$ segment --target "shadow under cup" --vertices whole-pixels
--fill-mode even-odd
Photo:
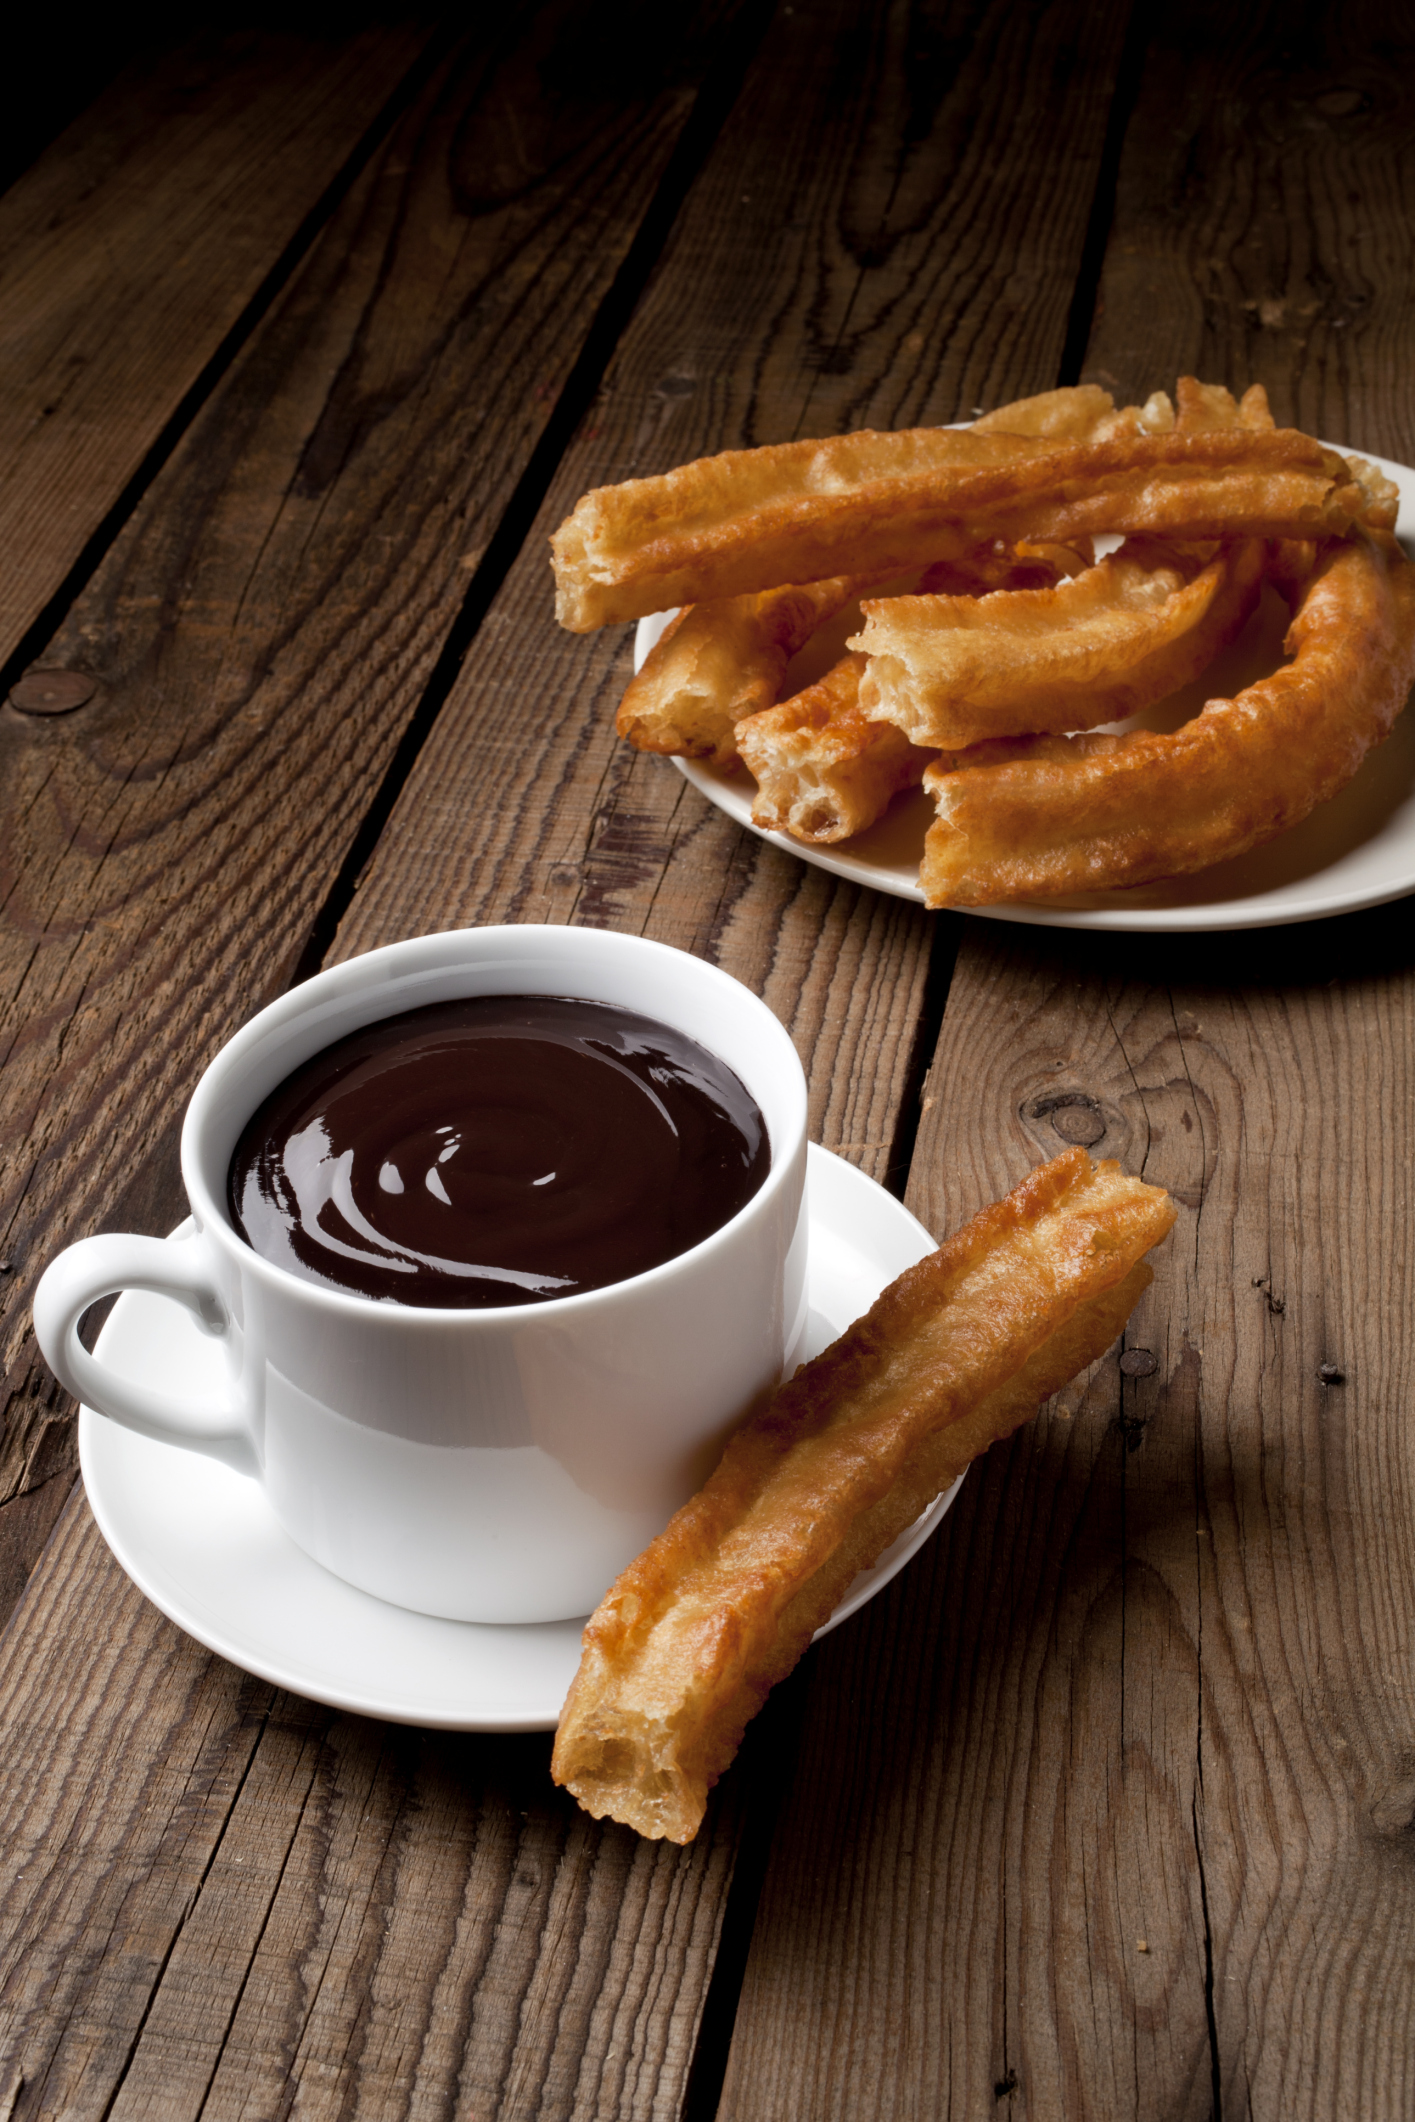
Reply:
[[[300,1547],[340,1577],[392,1603],[448,1618],[497,1623],[554,1621],[584,1614],[707,1475],[728,1433],[782,1375],[804,1332],[806,1100],[803,1071],[786,1032],[762,1002],[720,970],[677,950],[613,932],[527,926],[461,931],[390,946],[319,975],[262,1012],[218,1055],[195,1092],[184,1127],[181,1162],[198,1234],[224,1312],[233,1391],[274,1512]],[[438,1310],[384,1303],[310,1283],[255,1254],[233,1228],[226,1207],[227,1170],[246,1118],[297,1066],[364,1024],[428,1004],[482,994],[563,994],[620,1005],[679,1029],[718,1055],[744,1082],[766,1118],[772,1165],[761,1188],[728,1223],[686,1253],[618,1285],[533,1305],[486,1310]]]

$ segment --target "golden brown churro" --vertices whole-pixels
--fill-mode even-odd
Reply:
[[[591,1813],[624,1821],[646,1835],[688,1841],[698,1829],[708,1788],[733,1757],[748,1719],[798,1659],[848,1586],[986,1446],[1008,1433],[1114,1339],[1150,1275],[1142,1256],[1168,1232],[1175,1214],[1168,1195],[1074,1149],[1039,1169],[891,1285],[863,1318],[788,1383],[733,1437],[715,1474],[613,1586],[585,1629],[582,1661],[560,1720],[551,1771]]]
[[[1048,392],[983,415],[971,428],[857,434],[730,453],[586,495],[553,539],[563,623],[576,628],[688,602],[625,695],[618,726],[639,747],[748,765],[758,782],[752,822],[814,846],[854,838],[922,777],[938,808],[919,876],[928,905],[978,905],[1158,882],[1245,852],[1293,824],[1342,786],[1400,711],[1415,655],[1415,598],[1408,564],[1392,541],[1399,491],[1383,471],[1274,423],[1265,393],[1180,378],[1176,390],[1121,409],[1095,385]],[[1287,640],[1294,662],[1172,733],[1092,734],[1180,694],[1243,631],[1267,584],[1300,608]],[[851,653],[785,700],[789,663],[828,617]],[[1097,563],[1092,538],[1119,531],[1127,543]],[[806,669],[818,673],[828,660],[818,639]]]
[[[968,430],[926,429],[897,434],[861,434],[740,451],[586,495],[552,539],[558,587],[556,616],[573,632],[682,605],[847,573],[901,573],[998,538],[1062,542],[1102,532],[1193,540],[1341,535],[1357,520],[1365,500],[1342,458],[1295,430],[1220,429],[1074,443]]]
[[[985,596],[916,596],[864,602],[865,628],[849,644],[869,657],[859,690],[859,706],[868,715],[895,723],[915,745],[952,748],[1003,735],[1075,731],[1123,719],[1190,682],[1236,637],[1258,604],[1267,550],[1261,540],[1245,540],[1215,554],[1128,541],[1115,555],[1050,589],[1001,591]]]
[[[1415,680],[1415,573],[1391,537],[1380,533],[1324,547],[1310,576],[1285,584],[1298,603],[1285,645],[1293,660],[1231,699],[1212,699],[1198,717],[1174,732],[1022,738],[942,756],[924,777],[939,809],[926,841],[921,880],[930,905],[975,905],[1133,884],[1184,874],[1245,852],[1300,821],[1348,782],[1370,749],[1386,737]]]
[[[891,722],[870,719],[859,703],[859,682],[866,658],[854,653],[842,659],[817,684],[738,724],[735,738],[742,760],[759,784],[752,821],[765,829],[786,831],[804,842],[827,844],[848,838],[874,822],[901,788],[918,785],[932,754],[916,746]]]
[[[711,758],[724,765],[736,757],[733,730],[739,721],[775,703],[788,661],[822,625],[856,595],[863,584],[855,577],[840,577],[801,586],[791,585],[685,608],[671,622],[624,694],[617,715],[617,731],[641,750]]]

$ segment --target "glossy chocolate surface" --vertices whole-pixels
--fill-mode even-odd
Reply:
[[[562,997],[491,996],[433,1005],[370,1024],[316,1055],[277,1087],[246,1124],[232,1161],[227,1193],[235,1226],[258,1253],[303,1277],[372,1298],[421,1306],[477,1308],[535,1303],[617,1283],[685,1252],[733,1217],[766,1178],[771,1156],[762,1113],[735,1073],[694,1040],[648,1018],[607,1004]]]

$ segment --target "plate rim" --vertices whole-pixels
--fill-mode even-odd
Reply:
[[[1262,895],[1182,907],[1049,907],[1043,902],[1014,901],[979,907],[939,907],[928,911],[1039,927],[1119,933],[1184,934],[1239,932],[1334,918],[1389,903],[1415,892],[1415,840],[1413,836],[1407,867],[1380,882],[1276,906],[1264,906]],[[810,848],[782,833],[755,826],[740,807],[723,800],[726,792],[699,761],[673,756],[671,763],[712,805],[757,838],[826,873],[923,907],[923,894],[917,883],[874,869],[868,862],[824,848]],[[1397,532],[1408,550],[1415,535],[1415,469],[1355,445],[1322,442],[1323,447],[1373,463],[1401,488]],[[635,669],[641,664],[642,629],[668,614],[655,614],[636,623]],[[1325,872],[1320,871],[1305,882],[1314,886]]]

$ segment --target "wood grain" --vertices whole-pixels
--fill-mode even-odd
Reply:
[[[1089,1122],[1099,1149],[1172,1188],[1181,1218],[1125,1339],[1155,1370],[1124,1376],[1115,1354],[973,1473],[942,1535],[881,1602],[815,1656],[799,1764],[763,1890],[721,2113],[729,2118],[1011,2116],[1142,2118],[1395,2116],[1409,2112],[1415,1881],[1411,1868],[1415,1478],[1406,1418],[1415,1370],[1408,1257],[1415,973],[1406,908],[1301,929],[1195,940],[1091,938],[967,923],[930,1079],[907,1199],[936,1230],[950,1227]],[[1353,19],[1203,12],[1158,25],[1124,160],[1087,375],[1135,396],[1180,371],[1267,384],[1280,416],[1392,451],[1408,431],[1409,378],[1392,349],[1412,328],[1409,273],[1386,280],[1361,329],[1242,304],[1289,301],[1318,256],[1402,258],[1410,243],[1408,69],[1360,103],[1316,100],[1377,79],[1393,56]],[[1258,262],[1286,261],[1292,280],[1261,281]]]
[[[12,1623],[9,1655],[26,1676],[9,1712],[36,1805],[112,1751],[132,1795],[82,1810],[34,1814],[45,1901],[5,1935],[18,2117],[89,2102],[115,2113],[671,2115],[681,2099],[749,1786],[739,1773],[689,1852],[648,1849],[569,1817],[524,1741],[469,1744],[380,1732],[265,1696],[203,1658],[125,1592],[87,1542],[82,1515],[63,1524]],[[72,1088],[58,1083],[29,1230],[52,1232],[64,1210],[50,1171],[85,1172],[74,1229],[119,1187],[105,1166],[101,1114],[130,1170],[158,1151],[168,1089],[190,1080],[203,1053],[288,962],[303,893],[336,839],[326,815],[363,789],[382,756],[376,714],[443,579],[386,587],[364,556],[389,529],[381,457],[347,488],[349,578],[330,565],[298,578],[332,602],[300,629],[310,592],[280,572],[302,535],[319,538],[282,482],[292,451],[235,451],[235,436],[268,432],[237,393],[301,286],[252,343],[229,394],[176,466],[203,497],[181,565],[161,559],[177,510],[154,507],[108,571],[77,645],[106,640],[104,614],[124,595],[124,629],[157,597],[143,652],[160,659],[197,649],[180,682],[130,693],[108,736],[70,743],[34,786],[92,771],[96,793],[52,815],[98,820],[57,844],[93,867],[74,897],[92,911],[56,952],[51,999],[32,1016],[52,1044],[32,1085],[73,1059]],[[533,631],[515,586],[493,612],[355,903],[340,948],[498,912],[509,918],[582,918],[638,924],[747,972],[795,1029],[811,1056],[816,1124],[880,1169],[894,1142],[934,931],[916,910],[836,884],[746,840],[659,763],[610,753],[598,728],[575,720],[587,697],[603,696],[621,646],[551,644],[537,559]],[[786,139],[799,153],[801,316],[829,296],[844,310],[893,286],[903,294],[927,253],[977,211],[975,178],[951,190],[968,100],[941,59],[927,82],[949,122],[909,138],[938,198],[931,215],[879,265],[841,261],[828,225],[853,184],[881,214],[899,174],[860,119],[850,78],[820,58],[853,15],[816,5],[808,40],[782,14],[743,93],[748,119],[728,128],[579,448],[610,423],[620,462],[650,413],[684,411],[687,393],[660,389],[693,311],[746,320],[746,344],[761,353],[766,324],[744,309],[743,245],[724,210],[745,165],[775,179]],[[1066,179],[1043,188],[1058,242],[1034,328],[1060,343],[1105,92],[1103,60],[1075,112],[1052,87],[1055,44],[1043,40],[1035,71],[1010,86],[1052,116]],[[997,296],[976,274],[938,275],[930,356],[916,365],[915,417],[943,370],[1001,397],[1041,379],[1009,367],[1026,335],[988,339]],[[928,115],[896,7],[881,34],[875,107]],[[147,1789],[190,1774],[210,1799],[178,1863],[161,1842],[163,1816],[149,1822]],[[64,1603],[95,1581],[115,1648],[111,1681],[87,1667],[88,1618]],[[1035,213],[1036,176],[1009,178],[992,199],[997,240]],[[188,1661],[154,1709],[133,1707],[155,1657],[143,1627]],[[72,1660],[76,1708],[53,1715],[44,1659]],[[278,400],[303,453],[318,393]],[[192,1721],[235,1734],[195,1756],[173,1735]],[[108,1898],[117,1879],[138,1912],[139,1952]],[[250,645],[243,688],[221,676],[231,636]],[[135,789],[144,830],[118,837],[110,821]],[[512,372],[501,317],[489,354],[492,383]],[[274,783],[268,814],[242,795],[262,767]],[[857,416],[849,378],[824,380],[844,418]],[[147,753],[135,726],[138,699],[161,717]],[[662,453],[692,449],[670,417],[654,444]],[[183,598],[181,630],[163,630],[163,599]],[[130,1040],[128,1074],[108,1067],[114,1039]],[[979,348],[970,368],[951,350],[956,330]],[[886,337],[861,361],[889,375]]]
[[[1415,386],[1408,357],[1415,251],[1415,21],[1408,11],[1370,3],[1344,8],[1260,6],[1235,17],[1215,0],[1154,16],[1138,107],[1126,139],[1118,186],[1116,234],[1106,254],[1097,321],[1083,375],[1134,400],[1183,372],[1225,382],[1236,391],[1263,380],[1279,421],[1408,462],[1415,458]]]
[[[0,664],[5,661],[62,581],[174,411],[428,39],[426,28],[411,24],[365,31],[340,43],[266,33],[201,37],[166,55],[158,66],[123,74],[0,200],[0,366],[7,383],[0,406],[0,534],[8,558],[0,591]]]
[[[796,1789],[787,1803],[747,1977],[724,2115],[905,2116],[979,2113],[1006,2086],[1017,2112],[1048,2116],[1395,2115],[1406,2111],[1415,1885],[1404,1844],[1413,1805],[1415,1472],[1404,1415],[1413,1385],[1410,1267],[1395,1236],[1411,1213],[1411,951],[1398,912],[1267,945],[1256,982],[1249,940],[967,939],[950,996],[909,1200],[935,1228],[949,1227],[1063,1140],[1051,1098],[1086,1097],[1106,1124],[1097,1148],[1173,1191],[1181,1218],[1125,1342],[1155,1355],[1154,1375],[1123,1379],[1114,1358],[974,1472],[942,1536],[892,1593],[819,1655]]]
[[[549,1784],[549,1740],[423,1732],[342,1715],[274,1689],[211,1657],[159,1615],[121,1575],[77,1496],[53,1561],[9,1638],[0,1689],[0,1841],[8,1852],[0,1976],[0,2088],[21,2076],[12,2122],[61,2113],[154,2119],[286,2113],[325,2117],[443,2114],[660,2116],[655,2087],[682,2081],[693,2029],[692,2007],[706,1978],[734,1835],[718,1831],[687,1853],[594,1824]]]
[[[620,88],[600,70],[558,76],[546,52],[584,35],[589,9],[543,9],[527,42],[501,50],[468,36],[373,159],[152,490],[42,660],[88,672],[101,683],[91,706],[48,720],[0,709],[0,1242],[12,1267],[0,1283],[0,1347],[8,1404],[0,1496],[51,1473],[54,1425],[68,1420],[30,1338],[29,1296],[44,1261],[71,1236],[99,1226],[166,1229],[182,1214],[173,1151],[181,1110],[203,1065],[243,1019],[283,986],[421,695],[482,556],[660,179],[693,99],[693,23],[660,48],[660,72]]]
[[[827,878],[748,839],[686,787],[670,765],[617,745],[610,722],[630,666],[627,633],[568,638],[552,629],[544,537],[584,489],[720,449],[807,432],[945,419],[1051,381],[1063,339],[1123,20],[1058,7],[1036,21],[1008,7],[859,9],[847,0],[817,0],[778,14],[716,151],[680,215],[653,283],[617,351],[595,411],[577,439],[405,790],[338,934],[340,958],[410,932],[467,922],[526,919],[623,926],[711,957],[766,996],[793,1033],[810,1076],[812,1133],[878,1177],[889,1175],[914,1072],[934,922],[914,908]],[[995,153],[996,138],[1016,122],[1016,154]]]

